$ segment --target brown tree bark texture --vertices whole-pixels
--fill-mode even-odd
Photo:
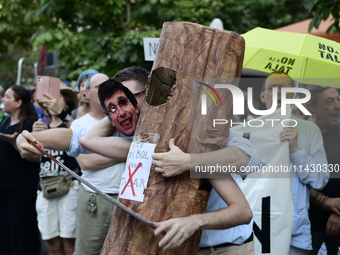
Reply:
[[[211,28],[193,23],[183,22],[169,22],[164,23],[155,60],[152,69],[152,74],[148,81],[146,101],[141,112],[135,135],[134,141],[140,141],[151,142],[154,133],[159,134],[159,140],[154,152],[165,152],[169,150],[168,145],[169,138],[175,138],[175,145],[185,152],[197,153],[207,151],[208,144],[218,144],[220,148],[226,146],[229,129],[228,125],[213,128],[211,124],[214,118],[228,119],[231,115],[232,106],[231,93],[226,89],[219,89],[224,105],[208,105],[207,116],[201,116],[200,98],[203,91],[195,87],[203,87],[196,83],[192,85],[192,80],[198,78],[202,81],[208,78],[225,78],[227,83],[237,85],[235,78],[239,78],[241,74],[244,49],[244,39],[234,33]],[[189,172],[170,178],[165,178],[160,174],[151,170],[143,202],[121,199],[122,203],[151,221],[158,222],[173,218],[204,212],[209,192],[199,188],[206,180],[190,178]],[[200,231],[198,231],[176,250],[164,251],[157,246],[162,236],[155,237],[153,230],[121,210],[116,208],[113,214],[110,227],[101,254],[134,255],[160,255],[184,255],[197,254],[200,236]],[[175,82],[176,86],[172,98],[167,102],[166,97]]]

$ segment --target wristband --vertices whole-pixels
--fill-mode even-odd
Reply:
[[[323,205],[328,198],[328,196],[325,196],[323,200],[322,200],[320,205],[320,209],[323,209]]]
[[[320,199],[318,201],[317,205],[320,206],[321,206],[322,202],[325,198],[327,196],[323,195],[322,195]]]
[[[318,192],[315,196],[314,201],[314,205],[317,206],[318,206],[319,202],[323,195],[321,192]]]
[[[72,118],[65,110],[61,110],[63,111],[59,114],[58,115],[59,118],[64,122],[69,122]]]

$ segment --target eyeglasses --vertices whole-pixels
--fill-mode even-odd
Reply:
[[[143,91],[141,91],[132,95],[136,96],[134,97],[136,97],[141,94],[145,92],[145,90]]]
[[[128,105],[130,101],[126,98],[125,97],[121,98],[118,102],[118,106],[122,109]],[[110,104],[108,110],[107,108],[108,113],[116,113],[117,109],[117,106],[112,104]]]

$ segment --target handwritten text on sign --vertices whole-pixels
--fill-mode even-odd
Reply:
[[[129,152],[124,173],[123,173],[120,186],[119,197],[122,198],[142,202],[144,198],[144,190],[146,189],[149,177],[152,161],[151,157],[154,151],[156,144],[138,142],[134,142],[131,146]]]

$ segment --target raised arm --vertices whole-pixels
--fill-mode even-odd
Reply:
[[[115,129],[111,124],[109,120],[105,116],[105,118],[95,125],[83,136],[79,140],[79,141],[83,148],[109,158],[120,160],[125,160],[127,156],[131,143],[131,139],[121,137],[111,136],[115,130]]]
[[[59,128],[57,129],[51,129],[43,131],[30,133],[25,130],[17,137],[16,142],[17,146],[22,158],[27,159],[31,158],[35,155],[41,155],[41,153],[30,144],[28,143],[27,139],[29,139],[35,143],[42,148],[46,148],[61,151],[66,150],[69,148],[72,135],[72,130],[65,128]]]
[[[49,112],[53,112],[63,121],[65,125],[69,128],[74,119],[64,110],[62,108],[60,105],[60,103],[51,95],[47,93],[43,93],[43,94],[45,98],[39,100],[39,103],[45,106],[49,111]],[[65,117],[67,117],[67,121],[64,122]]]

